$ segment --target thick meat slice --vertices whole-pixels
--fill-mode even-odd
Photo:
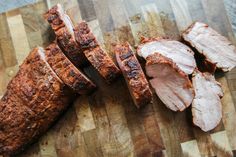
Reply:
[[[138,108],[152,101],[152,94],[147,80],[140,65],[129,44],[130,43],[126,43],[121,45],[116,45],[115,48],[116,59],[125,79],[129,89],[131,95],[133,99],[135,104]]]
[[[58,44],[63,51],[66,55],[71,61],[74,64],[78,67],[86,63],[86,59],[84,55],[79,48],[79,47],[75,39],[74,33],[73,29],[74,27],[70,19],[70,18],[65,12],[60,4],[57,4],[44,14],[45,19],[48,21],[54,31],[55,32]]]
[[[192,106],[193,123],[197,126],[198,126],[204,131],[208,131],[214,129],[219,123],[222,117],[222,107],[220,99],[223,95],[223,93],[220,84],[215,80],[214,76],[208,73],[202,73],[198,71],[193,74],[192,82],[193,80],[193,85],[195,92],[195,97],[193,101]]]
[[[75,91],[80,94],[85,94],[89,93],[96,87],[94,83],[91,81],[80,71],[70,62],[57,45],[56,43],[53,43],[47,47],[45,52],[46,54],[46,59],[49,64],[62,81],[71,88]]]
[[[80,47],[83,51],[88,60],[92,65],[92,66],[96,68],[96,69],[105,80],[109,83],[115,79],[120,73],[120,71],[111,58],[101,47],[98,43],[94,35],[91,31],[86,22],[80,22],[74,29],[76,41],[77,41]]]
[[[182,111],[188,107],[192,102],[194,95],[192,84],[187,75],[177,67],[177,65],[170,59],[158,53],[154,53],[156,54],[149,55],[146,59],[147,60],[146,65],[146,72],[148,76],[153,78],[150,81],[150,82],[156,93],[165,105],[169,108],[174,111]]]
[[[175,62],[179,68],[187,74],[192,74],[196,66],[196,63],[194,57],[194,52],[187,46],[177,41],[166,39],[159,38],[157,39],[145,39],[143,42],[143,44],[139,45],[137,51],[138,55],[146,59],[149,55],[151,55],[155,53],[158,53],[164,56],[169,58],[169,59],[173,60],[174,64]]]
[[[16,75],[10,82],[7,87],[7,91],[3,97],[0,102],[0,155],[12,155],[20,151],[25,148],[25,146],[29,144],[35,140],[46,131],[57,118],[66,108],[73,99],[74,95],[69,89],[57,76],[50,67],[46,61],[43,55],[44,53],[42,48],[35,48],[29,55],[20,67],[19,71]]]
[[[198,22],[196,22],[190,26],[182,35],[183,39],[187,42],[193,47],[198,50],[198,52],[205,56],[206,59],[213,64],[216,64],[217,68],[221,69],[226,72],[230,70],[236,66],[236,49],[234,45],[226,38],[211,28],[206,24]]]

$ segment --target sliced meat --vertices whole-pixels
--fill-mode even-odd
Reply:
[[[108,83],[112,82],[120,73],[120,71],[111,58],[101,47],[98,43],[94,35],[91,31],[87,23],[83,21],[76,26],[74,30],[76,40],[80,47],[83,51],[88,60],[92,65]]]
[[[189,80],[188,75],[178,68],[176,64],[170,59],[158,53],[154,53],[156,54],[149,55],[146,59],[147,60],[146,65],[146,72],[148,76],[152,78],[150,81],[152,87],[154,88],[156,93],[165,105],[169,108],[174,111],[182,111],[188,107],[191,104],[194,97],[194,93],[191,81]]]
[[[24,148],[35,140],[47,130],[57,118],[67,107],[73,99],[74,95],[71,91],[57,76],[50,67],[46,61],[43,55],[44,53],[42,48],[35,48],[29,55],[20,67],[19,71],[16,75],[10,82],[7,87],[7,91],[0,101],[0,155],[13,155],[20,151],[22,151]]]
[[[89,93],[96,87],[94,83],[88,79],[85,75],[72,64],[63,53],[57,45],[56,43],[53,43],[47,47],[45,53],[46,51],[46,55],[45,56],[47,61],[52,68],[63,82],[75,91],[80,94],[87,94]]]
[[[198,71],[193,74],[193,76],[192,80],[195,93],[195,97],[193,101],[192,106],[193,123],[204,131],[208,131],[213,129],[219,124],[222,117],[222,107],[220,99],[223,95],[223,93],[220,84],[215,80],[214,76],[208,73],[202,73]]]
[[[135,104],[138,108],[142,106],[151,102],[152,100],[152,94],[147,80],[140,65],[129,44],[130,43],[126,43],[121,45],[116,45],[115,48],[116,59],[125,79],[129,89],[131,95]]]
[[[86,64],[86,58],[79,48],[79,47],[75,39],[74,33],[73,29],[74,27],[70,19],[70,18],[65,12],[60,4],[57,4],[44,14],[45,19],[48,21],[54,31],[55,32],[58,44],[65,54],[71,61],[72,63],[78,67],[83,65]]]
[[[155,54],[153,53],[158,53],[170,59],[183,71],[187,74],[192,74],[196,66],[196,63],[194,57],[194,52],[187,46],[177,41],[173,40],[158,38],[156,39],[145,39],[142,44],[138,46],[137,52],[139,56],[144,58],[145,59],[150,55]]]
[[[222,69],[222,71],[228,71],[234,68],[236,64],[236,49],[235,47],[228,39],[221,35],[206,24],[198,22],[196,22],[190,26],[182,35],[183,39],[193,47],[200,53],[205,56],[206,59],[213,64],[216,64],[217,68]]]

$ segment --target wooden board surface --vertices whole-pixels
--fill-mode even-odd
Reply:
[[[236,156],[236,112],[235,114],[236,100],[236,69],[224,75],[218,76],[218,80],[223,86],[225,95],[222,100],[223,106],[223,120],[217,128],[207,133],[202,132],[199,128],[193,126],[190,108],[181,113],[175,113],[168,110],[155,95],[154,104],[150,104],[140,110],[136,109],[128,92],[127,87],[123,78],[118,79],[114,84],[108,86],[95,71],[92,67],[88,67],[84,69],[86,74],[93,78],[99,88],[96,92],[89,96],[83,96],[79,97],[58,122],[36,143],[25,151],[20,157],[130,157],[134,156],[141,157],[157,156],[174,157],[212,157],[216,156],[221,157],[229,157]],[[87,21],[103,46],[113,56],[111,49],[111,43],[116,42],[128,41],[134,46],[138,44],[140,35],[149,37],[164,36],[168,36],[179,40],[179,33],[194,21],[199,20],[207,23],[214,28],[227,37],[235,44],[236,40],[222,0],[102,0],[44,0],[32,5],[29,5],[15,10],[0,14],[0,97],[3,95],[7,84],[17,71],[19,66],[32,48],[38,45],[45,46],[54,39],[54,35],[47,22],[43,20],[42,15],[49,8],[57,3],[61,3],[65,8],[75,24],[82,19]]]

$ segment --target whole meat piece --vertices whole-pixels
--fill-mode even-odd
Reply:
[[[221,35],[213,29],[206,24],[199,22],[194,22],[182,35],[183,39],[190,45],[198,51],[198,52],[204,56],[207,61],[213,64],[216,64],[216,67],[220,69],[225,72],[229,71],[235,67],[236,63],[236,49],[234,45],[225,37]]]
[[[194,97],[194,92],[191,81],[189,80],[188,75],[183,72],[172,60],[158,53],[153,53],[155,54],[150,55],[146,58],[147,62],[146,63],[146,72],[148,76],[152,78],[150,81],[152,87],[154,88],[157,95],[168,108],[174,111],[182,111],[189,107]]]
[[[108,83],[112,82],[120,73],[120,71],[118,67],[115,64],[112,59],[101,47],[98,43],[94,35],[91,31],[87,23],[83,21],[84,22],[81,22],[74,28],[75,36],[77,42],[85,55],[87,59],[91,64],[100,74]]]
[[[41,48],[35,48],[24,61],[15,77],[11,80],[7,87],[7,91],[6,92],[0,101],[0,154],[4,156],[13,155],[23,150],[24,148],[35,140],[47,130],[58,117],[67,107],[73,99],[75,95],[71,91],[53,71],[49,65],[46,61],[44,55],[45,51]]]
[[[151,102],[152,100],[152,95],[148,82],[138,61],[129,44],[130,43],[126,43],[124,44],[120,44],[115,46],[115,50],[116,58],[118,64],[122,72],[125,79],[131,95],[135,104],[138,108],[142,106]]]
[[[79,70],[71,63],[63,53],[56,43],[52,43],[47,47],[45,52],[46,54],[46,59],[49,64],[62,81],[71,88],[79,94],[87,94],[91,92],[96,86],[93,82],[89,79]]]
[[[45,19],[48,21],[54,31],[55,32],[58,44],[65,54],[71,61],[74,64],[78,67],[86,64],[87,61],[85,56],[84,55],[81,51],[75,39],[74,33],[73,28],[74,30],[74,27],[70,19],[70,18],[65,12],[60,4],[58,4],[54,6],[44,14]]]
[[[183,44],[178,41],[167,39],[159,38],[155,38],[157,39],[144,39],[142,42],[142,44],[138,46],[137,52],[139,56],[144,58],[145,59],[150,55],[157,53],[162,55],[172,60],[180,69],[181,70],[187,74],[192,74],[192,73],[196,67],[196,63],[194,57],[194,52],[187,46]]]
[[[222,107],[220,97],[224,96],[223,95],[223,92],[221,88],[221,85],[217,82],[212,74],[208,73],[202,73],[198,71],[194,72],[192,80],[194,89],[195,91],[195,97],[193,101],[192,106],[193,123],[204,131],[208,131],[213,129],[219,124],[222,117]]]

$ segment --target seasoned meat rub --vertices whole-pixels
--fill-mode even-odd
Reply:
[[[183,39],[190,45],[196,49],[200,54],[204,55],[207,61],[213,64],[217,64],[216,65],[217,68],[222,69],[223,72],[229,71],[235,67],[236,65],[236,48],[228,39],[221,35],[213,29],[206,24],[199,22],[194,22],[182,35]]]
[[[92,65],[108,83],[109,83],[115,79],[120,73],[120,71],[111,58],[101,47],[98,43],[94,35],[91,31],[86,22],[81,22],[74,28],[75,36],[76,40],[80,47],[83,51],[88,60]]]
[[[10,82],[7,87],[7,91],[0,101],[0,154],[5,156],[9,155],[13,155],[22,150],[29,144],[35,140],[47,130],[62,112],[66,109],[69,104],[73,99],[74,95],[69,89],[57,76],[53,71],[45,60],[44,51],[42,48],[35,48],[29,55],[25,60],[21,66],[19,71],[16,75]]]
[[[123,74],[129,89],[131,95],[135,104],[138,108],[141,106],[151,102],[152,100],[152,94],[147,80],[140,65],[129,44],[130,43],[124,43],[126,44],[116,45],[115,48],[116,59],[121,70]]]
[[[222,92],[221,86],[215,79],[213,75],[209,73],[202,73],[198,71],[197,71],[195,72],[194,72],[192,80],[194,89],[195,91],[195,97],[193,101],[192,106],[193,123],[197,126],[198,126],[204,131],[209,131],[215,128],[219,123],[222,117],[222,107],[220,99],[223,95],[223,90]]]
[[[74,33],[73,29],[74,27],[70,19],[70,18],[65,12],[60,4],[57,4],[44,14],[45,19],[48,21],[54,31],[55,32],[58,44],[65,54],[71,61],[71,62],[77,66],[77,67],[85,64],[87,60],[86,59],[83,53],[81,52],[79,47],[75,39]]]
[[[139,56],[144,58],[145,59],[150,55],[155,54],[153,53],[158,53],[172,60],[180,69],[181,70],[187,74],[192,74],[196,66],[196,63],[194,57],[194,52],[187,46],[183,44],[178,41],[167,39],[159,38],[155,38],[157,39],[145,39],[143,40],[141,45],[138,46],[137,52]]]
[[[96,87],[94,83],[88,79],[85,75],[72,64],[63,53],[57,45],[56,43],[53,43],[47,47],[45,52],[46,54],[46,59],[49,64],[62,81],[71,88],[79,94],[87,94],[89,93]]]
[[[153,53],[155,54],[150,55],[146,58],[147,62],[146,63],[146,72],[148,76],[152,78],[150,81],[151,85],[155,90],[156,93],[165,105],[169,108],[174,111],[182,111],[188,107],[191,104],[194,97],[194,92],[191,81],[189,79],[187,74],[186,74],[181,70],[177,66],[172,60],[158,53]]]

